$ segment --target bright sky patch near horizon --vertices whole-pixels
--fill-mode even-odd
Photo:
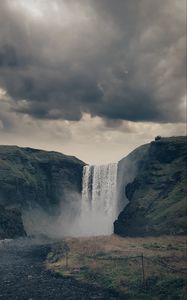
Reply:
[[[99,164],[118,161],[139,145],[150,142],[157,135],[165,136],[186,135],[186,69],[186,29],[185,0],[132,0],[55,0],[51,1],[37,0],[2,0],[0,6],[0,144],[24,146],[57,151],[70,155],[74,155],[88,163]]]

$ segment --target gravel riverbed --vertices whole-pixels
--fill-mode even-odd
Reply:
[[[21,239],[15,241],[11,240],[0,242],[0,300],[10,299],[13,300],[39,300],[44,299],[46,300],[51,299],[56,300],[60,299],[65,300],[81,300],[98,299],[115,300],[120,298],[111,291],[104,290],[92,285],[81,284],[70,278],[65,278],[56,276],[45,269],[45,259],[47,254],[50,249],[51,245],[49,242],[45,242],[29,239]]]

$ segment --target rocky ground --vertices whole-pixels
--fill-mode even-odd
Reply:
[[[111,292],[95,286],[87,284],[82,284],[71,278],[64,278],[47,271],[44,264],[45,258],[51,247],[50,243],[30,240],[25,238],[14,241],[8,240],[0,243],[0,300],[8,299],[27,300],[51,299],[55,300],[62,299],[75,300],[104,299],[121,299],[111,291]]]

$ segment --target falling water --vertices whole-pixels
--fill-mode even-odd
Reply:
[[[83,178],[82,201],[81,214],[89,219],[88,229],[90,234],[94,235],[105,234],[111,234],[113,231],[113,223],[117,216],[117,193],[116,189],[117,185],[117,164],[111,163],[111,164],[96,166],[85,166],[83,172]]]

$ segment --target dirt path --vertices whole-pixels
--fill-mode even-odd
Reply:
[[[81,300],[98,299],[115,300],[120,298],[109,291],[106,291],[93,286],[80,284],[76,281],[71,279],[67,279],[60,277],[56,277],[44,269],[44,261],[51,245],[47,244],[34,242],[26,239],[24,240],[13,241],[0,244],[0,300],[10,299],[25,300],[39,300],[43,299],[47,300],[50,299],[56,300],[60,299],[65,300]]]

